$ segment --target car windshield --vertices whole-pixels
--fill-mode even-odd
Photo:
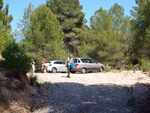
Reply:
[[[65,64],[65,62],[61,61],[60,64]]]

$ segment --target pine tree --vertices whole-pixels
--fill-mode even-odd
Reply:
[[[111,16],[112,23],[112,27],[115,33],[114,36],[114,40],[115,38],[117,42],[118,40],[118,47],[117,45],[116,55],[114,55],[114,59],[115,59],[119,68],[120,68],[122,63],[125,63],[125,54],[128,49],[128,41],[129,41],[131,37],[130,32],[131,25],[130,24],[130,18],[129,16],[125,16],[124,14],[124,10],[122,6],[120,6],[116,3],[110,8],[109,12],[110,18]]]
[[[94,33],[96,38],[95,43],[96,41],[95,48],[91,54],[90,56],[91,56],[101,62],[104,62],[114,66],[116,66],[120,68],[125,59],[125,52],[127,51],[128,45],[127,41],[129,37],[129,32],[130,18],[124,16],[124,11],[122,7],[117,4],[113,4],[115,5],[108,11],[105,10],[101,8],[99,10],[95,11],[95,13],[91,18],[91,27]],[[118,9],[119,7],[119,11]],[[119,25],[118,23],[119,21]]]
[[[115,43],[113,37],[113,33],[111,19],[108,13],[108,11],[107,11],[102,8],[98,9],[100,10],[95,11],[94,15],[91,18],[91,27],[94,33],[96,38],[95,43],[96,41],[96,46],[94,50],[91,54],[91,56],[98,60],[98,61],[107,63],[107,62],[111,63],[113,59],[111,58],[112,56],[113,53],[114,55],[115,48],[113,43]]]
[[[11,33],[11,29],[10,22],[11,22],[13,18],[12,15],[8,15],[9,11],[8,12],[9,6],[9,5],[8,3],[4,9],[3,8],[3,3],[4,5],[3,0],[0,0],[0,54],[1,52],[5,46],[7,42],[13,39],[13,36],[9,33]]]
[[[136,0],[137,7],[133,7],[133,10],[131,11],[132,15],[134,18],[132,20],[132,31],[133,39],[131,40],[130,49],[131,51],[130,52],[134,61],[134,59],[139,59],[143,58],[146,59],[150,59],[150,51],[149,53],[150,45],[150,18],[149,20],[150,16],[150,1],[148,0]]]
[[[64,32],[64,39],[63,39],[66,46],[66,49],[70,49],[68,50],[73,53],[76,56],[78,56],[78,46],[81,45],[81,38],[83,37],[80,37],[81,28],[85,21],[84,20],[84,15],[85,15],[82,11],[81,13],[82,7],[81,5],[80,5],[78,0],[47,0],[47,5],[52,11],[56,16],[60,23],[62,31]]]
[[[31,15],[33,15],[34,7],[35,6],[30,3],[26,9],[25,7],[23,18],[24,19],[20,19],[20,23],[18,23],[17,27],[18,27],[20,31],[15,31],[19,33],[17,34],[19,38],[25,39],[29,39],[28,38],[31,31],[31,30],[30,26],[31,28],[30,23],[31,19]]]
[[[31,31],[26,33],[29,33],[25,35],[27,36],[24,41],[24,42],[26,45],[26,50],[30,56],[35,57],[39,60],[40,60],[44,57],[48,60],[53,60],[57,59],[62,60],[67,56],[65,56],[65,52],[63,49],[63,34],[60,29],[60,25],[56,17],[50,9],[45,5],[42,5],[35,9],[31,15],[30,22],[29,26],[30,24],[29,30],[26,31]]]

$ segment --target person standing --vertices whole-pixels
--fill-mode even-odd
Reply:
[[[66,61],[66,65],[68,72],[68,73],[67,77],[70,78],[71,66],[72,61],[73,63],[73,59],[71,54],[69,54],[69,56]]]
[[[44,65],[43,64],[47,63],[46,62],[45,57],[42,61],[42,64],[43,72],[46,73],[47,71],[47,67]]]
[[[45,57],[42,61],[42,64],[45,64],[46,62]]]
[[[36,72],[35,71],[35,59],[33,57],[31,61],[32,69],[32,73]]]

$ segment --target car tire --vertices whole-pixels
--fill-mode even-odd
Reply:
[[[86,73],[86,69],[84,67],[81,71],[81,73],[84,73],[82,74]]]
[[[52,73],[56,73],[57,71],[57,69],[56,68],[52,68]]]
[[[103,70],[102,66],[101,68],[100,66],[99,72],[102,72]]]

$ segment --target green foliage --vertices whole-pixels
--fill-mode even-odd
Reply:
[[[91,27],[93,31],[95,40],[93,41],[95,42],[94,46],[95,46],[93,50],[89,55],[94,58],[100,62],[102,61],[112,66],[114,66],[120,68],[121,68],[121,66],[125,61],[125,52],[126,52],[128,48],[128,44],[127,41],[130,35],[129,34],[130,18],[125,16],[124,15],[124,9],[116,3],[113,7],[111,7],[109,11],[107,11],[102,8],[98,9],[100,10],[95,11],[94,15],[91,18]]]
[[[127,64],[126,67],[127,70],[132,70],[133,68],[133,64],[129,63],[131,64]]]
[[[7,4],[3,9],[3,0],[1,0],[0,3],[0,22],[2,22],[5,27],[6,25],[7,29],[11,30],[10,22],[13,20],[13,16],[12,15],[8,15],[9,11],[8,12],[9,8],[9,4]]]
[[[132,20],[132,30],[133,40],[132,38],[130,46],[131,48],[131,55],[133,55],[133,57],[140,59],[144,58],[145,59],[150,59],[150,54],[149,50],[150,46],[150,25],[149,21],[150,9],[150,1],[148,0],[135,0],[137,5],[135,8],[134,6],[132,12],[131,10],[132,15],[134,18]]]
[[[142,59],[140,60],[141,66],[141,70],[145,72],[149,72],[150,70],[150,61],[148,60]]]
[[[27,56],[25,52],[23,47],[25,46],[20,46],[14,41],[13,41],[9,43],[2,52],[2,56],[5,60],[3,62],[3,66],[4,66],[11,70],[11,72],[12,72],[17,76],[20,72],[25,73],[27,73],[28,72],[30,68],[30,64],[31,62],[30,57]]]
[[[70,51],[70,52],[74,54],[74,56],[78,56],[78,46],[82,45],[81,44],[82,38],[80,34],[82,31],[82,29],[81,28],[85,21],[84,20],[84,15],[85,15],[82,11],[81,13],[82,7],[79,3],[79,0],[47,0],[47,5],[52,11],[56,16],[60,23],[61,27],[61,29],[64,33],[64,37],[65,49]]]
[[[20,20],[20,24],[19,22],[18,25],[17,25],[19,29],[19,32],[18,29],[16,29],[15,34],[14,33],[15,37],[17,37],[21,39],[23,38],[21,37],[28,38],[31,31],[30,24],[31,19],[31,15],[33,14],[34,9],[34,5],[33,5],[30,3],[27,8],[25,8],[24,12],[23,19]]]
[[[47,61],[56,59],[63,60],[66,58],[66,54],[64,50],[63,40],[63,36],[64,36],[60,29],[60,25],[59,22],[56,17],[53,13],[46,5],[42,5],[32,11],[32,8],[31,3],[26,10],[24,14],[24,17],[22,21],[23,28],[22,34],[24,34],[25,38],[23,41],[23,42],[26,46],[26,51],[29,56],[37,58],[36,59],[36,66],[37,68],[41,68],[41,62],[44,56],[45,59],[46,58]],[[28,22],[28,24],[24,26],[24,22]],[[26,27],[27,26],[29,27]]]
[[[10,34],[11,30],[6,28],[6,25],[5,27],[1,21],[0,24],[0,54],[1,52],[4,48],[7,43],[13,39],[12,35],[8,35]]]
[[[82,38],[81,45],[79,46],[77,46],[78,52],[78,56],[81,57],[90,57],[90,53],[93,51],[96,46],[95,39],[94,40],[93,36],[94,38],[93,31],[88,28],[88,26],[84,25],[82,26],[82,30],[80,34],[80,35]]]
[[[30,85],[34,86],[37,85],[35,86],[40,87],[40,84],[37,80],[37,75],[32,73],[30,73],[29,78],[30,81]]]
[[[2,9],[3,7],[3,0],[0,0],[0,54],[6,45],[7,43],[7,42],[11,41],[13,38],[13,36],[9,33],[11,33],[11,29],[10,22],[11,22],[13,18],[12,15],[8,15],[9,4],[8,3],[4,9]]]
[[[36,75],[32,73],[31,73],[29,78],[30,80],[30,85],[34,86],[35,83],[36,85],[37,79],[37,75]]]
[[[129,16],[125,16],[123,7],[122,7],[116,3],[107,11],[102,8],[96,10],[94,14],[91,18],[91,29],[85,24],[86,20],[84,18],[85,14],[81,11],[83,7],[80,5],[79,0],[47,0],[46,5],[41,5],[35,9],[33,9],[33,5],[29,4],[28,8],[25,9],[23,18],[19,24],[21,32],[20,33],[20,37],[24,37],[23,43],[26,45],[26,51],[29,56],[37,58],[36,68],[41,69],[41,64],[42,58],[45,57],[47,61],[57,59],[61,60],[65,60],[67,53],[72,53],[76,57],[91,57],[95,59],[100,62],[105,63],[116,68],[121,69],[126,63],[135,59],[150,59],[149,47],[150,45],[150,28],[149,23],[150,1],[146,0],[136,0],[138,7],[133,7],[132,16],[135,17],[131,20]],[[133,66],[129,64],[125,67],[130,70]],[[8,34],[9,30],[5,30],[6,34]]]
[[[104,71],[109,72],[111,71],[111,68],[107,63],[105,67],[104,66]]]
[[[121,32],[117,35],[122,34],[121,40],[123,40],[127,39],[126,35],[128,35],[128,33],[130,25],[129,26],[130,22],[130,17],[129,16],[125,16],[124,14],[124,10],[122,6],[119,6],[116,2],[109,10],[109,14],[111,18],[112,22],[112,27],[115,31],[116,33]]]

